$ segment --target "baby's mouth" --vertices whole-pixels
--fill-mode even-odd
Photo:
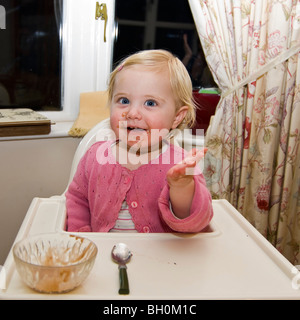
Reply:
[[[149,130],[147,129],[136,127],[132,127],[128,126],[127,129],[128,132],[134,132],[136,133],[141,132],[145,132],[149,133]]]
[[[149,130],[142,128],[136,127],[132,127],[128,126],[127,129],[127,137],[128,141],[133,141],[140,142],[146,140],[148,140],[148,136]]]

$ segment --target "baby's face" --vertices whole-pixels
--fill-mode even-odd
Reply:
[[[154,71],[146,67],[139,65],[134,65],[122,69],[116,76],[112,99],[110,120],[112,128],[117,138],[126,143],[129,148],[133,147],[149,149],[150,145],[157,145],[168,132],[178,126],[186,113],[187,107],[182,107],[176,111],[175,99],[173,95],[167,68],[158,71]]]

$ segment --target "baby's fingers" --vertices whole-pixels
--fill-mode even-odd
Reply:
[[[184,159],[183,162],[189,165],[194,163],[198,163],[205,155],[208,149],[207,148],[203,148],[200,150],[194,148],[194,149],[191,150]]]
[[[192,179],[193,179],[191,175],[186,175],[187,165],[183,163],[180,164],[178,164],[171,168],[167,173],[167,180],[169,184],[169,186],[178,187],[184,187],[188,184],[189,184]]]
[[[186,164],[181,163],[174,166],[168,171],[168,178],[172,179],[173,180],[177,180],[184,176],[185,176]]]

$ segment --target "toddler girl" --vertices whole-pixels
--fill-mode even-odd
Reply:
[[[211,198],[203,176],[196,165],[205,152],[194,149],[188,153],[181,148],[169,143],[170,133],[175,129],[182,129],[193,124],[195,117],[195,107],[192,96],[192,85],[189,75],[181,61],[165,50],[147,50],[133,54],[120,63],[111,74],[108,91],[108,99],[110,107],[110,124],[116,138],[114,141],[102,141],[94,143],[80,161],[75,175],[66,194],[67,218],[67,231],[81,232],[199,232],[208,225],[213,215]],[[192,168],[195,172],[187,174],[187,170]]]

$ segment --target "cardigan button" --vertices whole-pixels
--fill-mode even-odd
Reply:
[[[138,204],[136,201],[132,201],[131,204],[132,209],[133,208],[137,208]]]
[[[148,226],[144,226],[143,229],[144,234],[145,233],[149,233],[150,232],[150,228]]]
[[[124,184],[128,184],[130,182],[130,178],[128,177],[127,176],[124,180]]]

